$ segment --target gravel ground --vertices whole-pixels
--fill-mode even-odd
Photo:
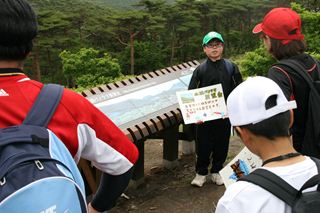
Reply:
[[[195,154],[183,154],[181,150],[179,155],[178,166],[172,169],[167,169],[163,167],[162,160],[162,140],[147,140],[145,144],[145,176],[143,184],[142,184],[137,187],[129,187],[125,193],[119,200],[116,206],[107,213],[117,213],[130,212],[134,213],[138,212],[167,213],[203,213],[214,212],[216,204],[219,199],[223,194],[225,190],[225,186],[218,186],[212,183],[208,180],[206,184],[201,188],[191,186],[190,182],[195,175],[194,170]],[[229,153],[227,161],[231,160],[243,147],[238,137],[234,136],[230,139]]]

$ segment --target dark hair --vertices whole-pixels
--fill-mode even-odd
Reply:
[[[251,124],[240,126],[241,128],[245,128],[247,129],[255,135],[265,137],[271,140],[272,140],[278,137],[286,137],[290,136],[289,130],[290,120],[290,111],[285,111],[287,112],[280,113],[260,122],[253,124]],[[277,102],[277,95],[273,95],[268,98],[265,104],[266,109],[273,108],[271,107],[276,106]]]
[[[36,37],[37,33],[37,23],[36,16],[32,8],[27,1],[23,0],[0,0],[0,60],[24,60],[29,53],[32,49],[33,45],[32,40]]]
[[[282,44],[281,41],[276,39],[270,38],[271,46],[270,53],[278,60],[289,58],[296,55],[303,53],[306,49],[306,44],[304,40],[293,40],[287,44]]]

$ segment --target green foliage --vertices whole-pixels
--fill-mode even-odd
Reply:
[[[320,52],[316,53],[317,52],[309,52],[310,55],[320,61]]]
[[[110,54],[106,53],[101,54],[99,51],[92,48],[81,48],[77,53],[72,53],[69,51],[65,50],[60,53],[60,56],[62,60],[63,68],[64,73],[68,76],[73,78],[77,86],[85,87],[108,83],[113,79],[121,75],[120,68],[117,59],[111,57]]]
[[[313,56],[318,59],[320,59],[320,31],[318,26],[320,25],[320,14],[317,12],[312,12],[302,8],[299,4],[293,3],[291,5],[293,9],[299,13],[301,17],[302,21],[302,28],[307,44],[308,48],[308,52]],[[258,49],[245,53],[243,57],[238,60],[242,74],[246,77],[248,76],[261,75],[266,75],[268,70],[272,64],[276,62],[266,50],[262,44]]]
[[[70,52],[77,52],[82,48],[92,48],[99,51],[99,56],[103,58],[102,52],[108,52],[110,57],[117,57],[123,73],[138,74],[192,60],[200,60],[205,57],[202,50],[201,43],[203,35],[212,30],[220,32],[226,41],[224,55],[230,57],[254,50],[259,47],[259,38],[251,32],[255,24],[261,21],[265,13],[275,6],[288,6],[291,1],[287,0],[270,0],[266,1],[256,0],[200,0],[120,0],[114,1],[102,0],[29,0],[35,9],[38,17],[39,25],[39,34],[34,43],[35,48],[26,64],[26,68],[34,71],[36,67],[41,67],[30,76],[40,76],[42,81],[64,83],[71,86],[93,82],[97,83],[107,81],[115,77],[102,73],[99,78],[88,72],[84,72],[88,67],[78,69],[71,74],[63,68],[67,66],[58,55],[65,50]],[[303,20],[304,31],[310,52],[319,53],[319,13],[315,13],[318,4],[310,1],[301,0],[297,1],[311,10],[306,10],[294,3],[292,7],[300,13]],[[251,59],[243,63],[243,70],[251,74],[248,70],[259,69],[260,65],[255,66]],[[258,52],[250,53],[244,57],[252,57],[258,64]],[[262,63],[268,63],[262,61],[267,59],[261,56]]]
[[[270,67],[275,61],[263,46],[261,45],[260,47],[253,51],[245,53],[243,57],[239,60],[240,69],[242,74],[244,77],[260,75],[258,76],[264,76],[268,73],[267,72]]]
[[[134,46],[135,52],[135,74],[140,74],[161,68],[163,68],[163,64],[161,63],[163,56],[161,49],[154,44],[150,42],[135,42]],[[125,74],[129,74],[130,72],[130,48],[128,45],[120,56],[119,54],[119,59],[121,67],[122,73]]]
[[[78,86],[77,88],[73,88],[73,90],[80,93],[81,92],[85,90],[90,89],[94,87],[98,87],[100,85],[105,85],[105,83],[97,83],[95,84],[91,84],[93,85],[88,84],[84,84],[88,86]],[[107,83],[112,83],[121,81],[132,78],[135,76],[133,75],[120,75],[120,76],[109,80],[111,81]]]
[[[98,3],[102,5],[105,5],[109,7],[120,9],[130,9],[134,8],[134,6],[140,1],[138,0],[90,0]],[[172,3],[176,0],[166,0],[164,1],[168,3]]]
[[[303,33],[305,34],[305,38],[308,45],[308,50],[312,52],[316,52],[320,53],[320,28],[319,30],[320,22],[320,14],[319,12],[315,12],[309,11],[303,8],[298,4],[294,3],[292,3],[292,8],[300,14],[302,21]]]

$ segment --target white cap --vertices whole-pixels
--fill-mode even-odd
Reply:
[[[282,91],[280,87],[272,80],[265,77],[257,76],[255,77],[250,77],[235,88],[232,92],[228,97],[227,101],[227,105],[228,113],[230,121],[233,126],[238,126],[250,124],[254,124],[269,118],[277,114],[296,108],[297,106],[295,101],[288,101]],[[265,104],[267,99],[273,95],[278,95],[276,100],[277,104],[273,107],[266,109]]]

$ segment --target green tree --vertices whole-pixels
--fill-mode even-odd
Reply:
[[[300,14],[302,21],[303,32],[305,36],[305,39],[307,43],[308,51],[311,52],[320,53],[320,30],[318,26],[320,25],[320,13],[318,12],[309,11],[304,8],[298,4],[294,3],[292,3],[292,8]]]
[[[268,53],[265,47],[261,43],[260,47],[253,51],[248,52],[244,54],[244,55],[239,61],[240,69],[244,77],[252,76],[256,76],[256,75],[260,76],[264,76],[266,75],[269,68],[270,68],[271,64],[275,63],[275,59]]]
[[[158,69],[163,68],[164,65],[161,63],[163,60],[163,54],[160,48],[156,46],[157,45],[152,42],[142,42],[138,41],[134,43],[135,55],[135,74],[141,74],[150,71]],[[119,57],[119,59],[121,66],[122,70],[127,70],[129,70],[130,64],[128,60],[125,60],[131,57],[130,56],[130,49],[128,46],[122,53]],[[128,73],[124,73],[124,71],[123,72],[123,74],[130,74]]]
[[[113,58],[107,53],[100,53],[99,51],[92,48],[83,48],[75,53],[65,50],[59,54],[62,60],[63,68],[63,72],[68,76],[73,78],[75,82],[75,85],[69,85],[73,87],[76,86],[84,87],[95,86],[101,84],[111,83],[113,79],[119,77],[121,74],[119,65],[117,59]]]
[[[169,64],[172,65],[178,61],[180,61],[176,56],[177,50],[182,49],[183,47],[183,51],[188,51],[189,44],[191,39],[196,35],[199,30],[199,12],[196,7],[196,0],[179,0],[173,5],[168,5],[164,11],[163,15],[166,19],[165,30],[163,33],[163,39],[168,45],[167,47],[169,51]]]
[[[119,13],[113,16],[115,23],[114,28],[114,32],[119,42],[124,45],[130,47],[130,72],[132,75],[135,74],[134,68],[135,66],[135,56],[134,58],[135,53],[134,44],[137,37],[144,33],[149,28],[153,26],[157,26],[159,21],[161,22],[162,20],[160,17],[149,14],[143,11],[138,11],[130,10],[132,11],[127,11]]]

